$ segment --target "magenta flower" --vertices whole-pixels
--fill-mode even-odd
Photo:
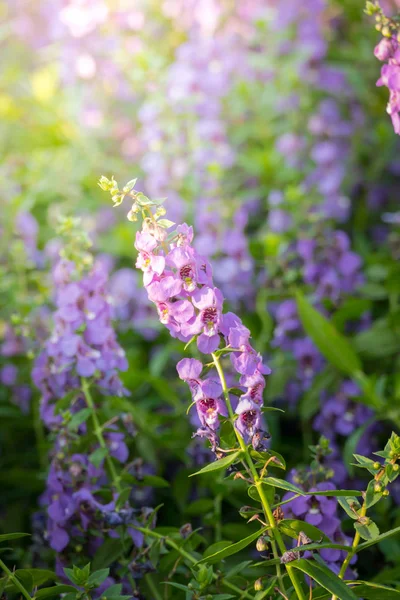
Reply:
[[[197,345],[200,351],[205,354],[209,354],[213,352],[218,348],[220,343],[219,330],[222,314],[223,297],[220,291],[216,288],[210,288],[205,286],[196,290],[192,297],[192,301],[195,307],[200,311],[194,323],[186,328],[187,334],[191,335],[200,334],[197,340]]]
[[[156,239],[149,233],[145,232],[137,232],[136,236],[135,247],[139,252],[139,253],[136,263],[136,267],[141,269],[144,273],[144,284],[147,285],[151,282],[155,273],[159,275],[163,273],[165,266],[165,259],[163,256],[154,254],[153,252],[157,247],[158,244]]]
[[[200,377],[203,367],[202,363],[195,359],[191,359],[185,358],[178,362],[177,367],[178,374],[180,378],[188,384],[192,394],[193,400],[196,400],[200,389],[202,381]]]
[[[220,397],[222,393],[222,389],[219,383],[211,380],[205,380],[201,385],[201,395],[200,399],[196,401],[197,412],[201,423],[203,427],[208,427],[213,430],[217,429],[219,425],[219,415],[228,416],[227,409],[224,402]]]

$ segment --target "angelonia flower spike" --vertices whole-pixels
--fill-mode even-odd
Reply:
[[[286,548],[263,485],[263,478],[269,463],[275,462],[282,468],[281,459],[271,452],[266,461],[260,452],[267,451],[269,435],[264,426],[262,411],[265,382],[264,376],[270,373],[261,356],[250,344],[250,332],[235,313],[222,311],[224,299],[220,290],[214,286],[211,266],[207,260],[196,252],[192,245],[193,229],[186,224],[177,225],[164,217],[166,213],[162,200],[151,200],[133,188],[137,180],[130,181],[121,191],[116,181],[103,176],[98,183],[101,188],[110,192],[116,207],[128,196],[133,203],[127,219],[136,221],[142,216],[142,226],[136,235],[135,246],[138,252],[136,266],[143,271],[143,281],[150,300],[156,305],[160,320],[169,330],[172,336],[181,340],[188,345],[195,342],[201,355],[211,355],[212,360],[203,365],[201,360],[186,358],[177,364],[178,376],[189,385],[192,401],[197,410],[199,427],[195,435],[209,439],[220,468],[236,469],[235,464],[241,460],[251,478],[251,486],[256,488],[268,526],[273,533],[271,545],[275,559],[285,556]],[[224,419],[233,425],[239,448],[220,448],[218,432],[220,421]],[[281,560],[299,599],[305,600],[298,575],[289,562]],[[236,376],[235,387],[229,387],[220,359],[230,356],[230,368]],[[281,566],[276,564],[277,576],[282,581]]]
[[[164,218],[163,200],[151,200],[141,193],[134,190],[135,180],[128,183],[121,192],[114,179],[102,177],[99,184],[102,189],[111,192],[115,207],[120,204],[126,195],[134,201],[127,218],[134,221],[142,215],[142,229],[136,233],[135,246],[138,252],[136,267],[143,272],[143,282],[149,298],[156,306],[160,322],[166,326],[172,336],[188,344],[195,341],[200,354],[212,356],[215,370],[203,375],[204,364],[196,359],[185,358],[177,364],[178,376],[189,385],[193,403],[196,408],[200,427],[196,435],[209,438],[214,448],[221,417],[227,417],[231,411],[235,410],[235,426],[243,440],[258,448],[266,436],[262,419],[264,376],[270,373],[261,356],[250,344],[251,334],[236,314],[223,311],[224,298],[220,290],[214,285],[211,265],[206,258],[200,255],[193,246],[193,229],[185,223],[178,225]],[[240,393],[238,401],[227,400],[225,386],[218,372],[220,356],[229,355],[231,368],[238,378],[238,386],[234,392]]]
[[[313,468],[302,473],[292,472],[293,483],[268,474],[271,468],[285,469],[285,460],[269,447],[269,435],[264,423],[263,412],[275,408],[263,406],[263,393],[270,370],[250,342],[250,331],[236,314],[224,311],[224,296],[214,284],[211,264],[193,248],[193,229],[185,223],[177,225],[166,218],[162,200],[151,200],[134,188],[135,180],[128,183],[121,191],[115,180],[102,177],[99,182],[100,188],[110,192],[115,205],[120,205],[126,196],[133,202],[127,218],[133,221],[141,220],[141,228],[137,231],[135,245],[137,252],[136,267],[143,272],[143,282],[150,301],[155,304],[160,320],[173,336],[195,350],[197,358],[184,358],[177,363],[178,376],[189,385],[192,402],[188,408],[196,407],[198,429],[194,435],[209,440],[215,460],[192,475],[219,470],[248,483],[248,496],[262,507],[243,506],[239,511],[242,517],[261,524],[259,531],[245,539],[250,542],[257,539],[257,551],[265,551],[270,544],[276,574],[272,578],[272,586],[282,597],[303,600],[310,597],[313,589],[304,578],[304,574],[319,584],[322,576],[333,600],[357,598],[343,579],[356,576],[351,567],[356,561],[360,539],[380,535],[376,525],[366,513],[380,498],[389,494],[385,487],[398,476],[399,438],[394,434],[380,457],[385,458],[385,464],[376,463],[362,456],[354,455],[359,466],[367,468],[375,476],[365,493],[354,490],[338,490],[330,480],[333,471],[325,461],[331,452],[327,438],[314,448]],[[340,506],[354,519],[355,535],[352,545],[341,529],[337,514]],[[195,577],[198,592],[218,577],[211,568],[203,572],[200,566]],[[276,499],[276,489],[288,492],[279,503]],[[254,584],[255,592],[264,590],[261,577]],[[311,550],[321,550],[319,557],[323,564],[317,563]],[[290,545],[284,540],[285,536],[291,538]],[[363,505],[356,499],[362,496]],[[342,497],[351,504],[342,503]]]

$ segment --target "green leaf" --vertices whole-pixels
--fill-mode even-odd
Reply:
[[[272,504],[274,500],[275,490],[273,486],[262,484],[263,491],[266,496],[268,500],[269,504]],[[258,502],[261,503],[262,501],[259,494],[257,487],[255,485],[251,485],[248,489],[248,493],[249,497]]]
[[[314,377],[312,385],[304,394],[299,403],[299,409],[301,420],[309,420],[317,413],[320,407],[321,398],[321,394],[329,388],[334,382],[337,376],[332,367],[328,367]]]
[[[338,502],[345,511],[350,518],[357,520],[359,516],[356,511],[358,511],[361,509],[361,505],[355,497],[351,496],[346,496],[344,497],[339,497]],[[354,508],[354,510],[351,509]]]
[[[114,595],[121,594],[122,590],[122,584],[113,584],[102,593],[105,595]]]
[[[379,530],[376,524],[372,521],[368,524],[364,524],[357,522],[354,523],[354,527],[359,534],[361,538],[368,541],[376,539],[379,535]]]
[[[231,546],[233,542],[225,540],[226,541],[222,540],[220,541],[210,545],[205,551],[203,557],[206,558],[211,555],[215,554],[229,546]]]
[[[323,542],[321,543],[312,543],[306,544],[299,546],[295,546],[297,547],[292,549],[297,552],[298,551],[316,550],[325,549],[335,549],[342,550],[348,552],[352,552],[352,547],[343,544],[339,544],[328,542]]]
[[[372,582],[362,581],[356,581],[352,583],[352,589],[357,595],[357,596],[366,600],[400,600],[400,591],[383,585]]]
[[[32,578],[34,586],[39,586],[43,584],[48,581],[55,581],[57,578],[56,574],[53,571],[44,569],[37,569],[33,568],[31,569],[19,569],[15,571],[15,574],[22,577],[27,574]]]
[[[93,453],[91,453],[89,457],[89,461],[97,468],[99,468],[104,459],[107,455],[109,451],[105,448],[98,447]]]
[[[165,581],[162,584],[169,585],[178,589],[182,590],[186,592],[190,591],[187,586],[173,582]]]
[[[356,600],[357,598],[352,590],[336,575],[328,568],[324,565],[305,559],[300,559],[290,563],[292,567],[304,572],[320,585],[329,591],[332,595],[336,595],[341,600]]]
[[[253,450],[250,450],[250,455],[263,465],[272,457],[274,457],[274,460],[269,462],[268,468],[273,467],[279,468],[285,470],[286,470],[286,463],[282,455],[275,451],[270,450],[261,452]]]
[[[72,430],[77,430],[80,425],[87,421],[90,416],[91,416],[91,412],[92,412],[90,408],[86,408],[81,410],[74,414],[68,424],[68,429],[74,431]]]
[[[167,229],[171,227],[175,224],[174,222],[169,220],[170,219],[159,219],[157,222],[158,225],[162,227]]]
[[[185,509],[185,513],[189,515],[203,515],[215,509],[215,504],[213,499],[209,498],[199,498],[193,502],[188,505]]]
[[[320,491],[306,492],[306,495],[316,496],[335,497],[358,496],[362,496],[362,492],[358,490],[341,490],[335,489],[337,490],[326,490]]]
[[[344,462],[348,471],[350,475],[354,476],[354,469],[352,464],[353,456],[358,445],[360,440],[364,434],[367,428],[375,421],[375,417],[371,417],[360,427],[359,427],[348,436],[345,442],[343,450],[343,454]]]
[[[34,586],[33,577],[29,572],[29,570],[23,570],[21,569],[19,574],[17,576],[18,579],[29,592],[31,592],[32,591]]]
[[[218,562],[226,557],[231,556],[237,553],[246,547],[259,538],[262,533],[268,528],[264,528],[250,535],[236,543],[232,544],[221,550],[217,552],[212,555],[205,557],[196,563],[197,565],[206,563],[211,564]]]
[[[201,474],[203,474],[215,471],[222,469],[226,469],[236,461],[238,460],[241,455],[241,451],[236,451],[238,452],[231,453],[224,457],[207,465],[200,470],[188,476],[190,477]]]
[[[104,568],[110,565],[117,560],[123,553],[124,549],[120,538],[109,538],[98,548],[95,554],[93,559],[92,564],[93,569],[99,569]]]
[[[364,468],[367,469],[373,476],[378,471],[373,467],[374,463],[376,462],[364,456],[356,454],[352,454],[358,463],[353,466],[356,466],[360,468]]]
[[[61,594],[72,592],[76,594],[77,589],[72,586],[68,585],[58,585],[56,586],[42,589],[37,591],[35,595],[35,599],[40,600],[47,600],[52,598],[56,598],[58,600],[61,596]]]
[[[288,491],[292,492],[298,495],[303,496],[307,495],[303,490],[290,483],[278,478],[272,477],[267,477],[262,480],[264,484],[272,486]]]
[[[374,322],[371,328],[356,335],[354,339],[354,345],[358,352],[368,358],[381,358],[393,355],[398,353],[400,340],[394,329],[385,318]]]
[[[370,481],[367,487],[365,498],[365,502],[366,508],[369,508],[376,504],[382,497],[382,491],[379,492],[375,491],[375,487],[378,483],[374,480],[371,480],[373,481]]]
[[[312,306],[299,291],[296,294],[298,313],[306,332],[313,341],[325,358],[341,371],[348,375],[352,375],[362,370],[362,365],[360,360],[347,339],[341,335],[331,323],[316,310]]]
[[[322,531],[316,527],[306,522],[300,520],[292,519],[283,519],[278,525],[281,532],[290,537],[297,539],[300,532],[304,532],[308,537],[314,541],[330,542],[329,538]]]
[[[129,497],[131,493],[131,487],[125,487],[120,493],[118,497],[118,499],[116,503],[116,509],[118,510],[123,507],[129,498]]]
[[[94,572],[90,575],[87,581],[88,585],[91,587],[97,587],[101,585],[105,580],[108,576],[110,572],[110,568],[104,568],[106,569],[101,569]]]
[[[370,546],[380,542],[395,535],[396,535],[400,534],[400,526],[379,535],[377,537],[372,540],[363,543],[358,546],[357,551],[358,552],[359,552]]]
[[[145,475],[142,480],[142,484],[148,486],[146,485],[156,488],[163,488],[170,487],[170,485],[168,481],[163,478],[159,476],[153,475]]]
[[[28,533],[11,533],[7,534],[1,534],[0,537],[0,543],[10,540],[18,539],[24,537],[30,536],[30,534]]]

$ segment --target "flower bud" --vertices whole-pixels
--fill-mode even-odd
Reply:
[[[398,464],[394,464],[392,467],[393,471],[397,472],[398,470],[399,472],[400,466]]]
[[[385,489],[382,493],[382,494],[384,497],[388,497],[390,494],[389,490]]]
[[[374,469],[378,470],[380,467],[381,466],[379,462],[374,462],[373,467]]]
[[[186,523],[188,524],[185,524],[181,527],[179,532],[182,538],[185,539],[191,534],[193,530],[192,527],[191,523]]]
[[[257,540],[256,545],[256,549],[260,552],[262,552],[268,549],[268,545],[269,539],[267,536],[262,536]]]
[[[382,491],[382,486],[378,483],[379,484],[375,484],[374,488],[374,492],[377,493],[383,492]]]
[[[262,591],[263,589],[263,585],[262,578],[260,578],[256,580],[254,584],[254,590],[257,591]]]

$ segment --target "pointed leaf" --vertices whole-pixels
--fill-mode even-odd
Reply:
[[[326,359],[334,365],[339,370],[348,375],[352,375],[362,370],[362,365],[359,358],[353,349],[349,341],[337,331],[335,327],[310,304],[299,290],[296,294],[298,312],[301,321],[306,332]]]
[[[205,557],[196,563],[197,565],[206,563],[211,564],[218,562],[226,557],[231,556],[235,554],[245,548],[253,542],[258,539],[267,528],[264,528],[235,543],[230,545],[216,553],[212,555]]]
[[[0,537],[0,543],[10,540],[18,539],[24,537],[30,536],[30,534],[28,533],[11,533],[7,534],[1,534]]]
[[[283,519],[278,525],[278,526],[282,533],[294,539],[297,539],[300,532],[304,532],[308,537],[314,541],[330,542],[329,538],[319,529],[313,525],[303,521],[294,519]]]
[[[383,585],[372,582],[360,581],[352,582],[355,586],[351,588],[356,594],[359,598],[363,598],[365,600],[400,600],[400,591]]]
[[[238,452],[231,453],[224,457],[218,460],[207,465],[197,472],[188,476],[191,477],[197,475],[211,472],[222,469],[226,469],[236,461],[241,455],[241,451],[236,451]]]
[[[328,490],[318,491],[306,492],[306,495],[316,496],[335,497],[359,496],[362,496],[362,492],[358,490],[344,490],[337,489],[333,490]]]
[[[307,494],[303,490],[290,483],[278,478],[272,477],[267,477],[262,480],[264,484],[272,486],[288,491],[292,492],[298,495],[304,496]]]
[[[35,599],[40,600],[49,600],[53,598],[59,600],[62,594],[70,592],[76,593],[77,589],[70,585],[58,585],[56,586],[42,589],[37,591],[35,595]]]
[[[369,541],[375,540],[379,535],[379,530],[376,524],[372,521],[368,524],[364,524],[357,522],[354,523],[354,527],[359,534],[362,539]]]
[[[355,520],[360,516],[356,513],[362,508],[356,497],[350,496],[346,496],[344,497],[339,497],[338,502],[343,509],[344,509],[348,516]]]
[[[375,538],[373,540],[367,541],[359,545],[357,549],[357,552],[359,552],[370,546],[380,542],[386,539],[395,535],[400,535],[400,526],[379,535]]]
[[[336,595],[341,600],[355,600],[358,598],[351,589],[335,574],[328,568],[324,565],[307,559],[300,559],[292,562],[291,566],[305,573],[320,585],[329,591],[332,595]]]

